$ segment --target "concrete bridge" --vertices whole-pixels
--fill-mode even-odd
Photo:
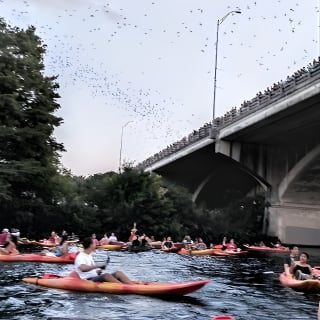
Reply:
[[[145,170],[153,171],[172,181],[188,188],[193,194],[194,202],[205,203],[212,208],[219,206],[226,190],[237,190],[244,195],[251,195],[263,192],[270,205],[265,209],[264,224],[264,232],[271,236],[277,236],[285,243],[294,243],[302,245],[320,245],[320,61],[315,61],[285,80],[275,84],[249,101],[245,101],[239,109],[234,108],[222,117],[215,119],[214,124],[207,124],[138,165]]]

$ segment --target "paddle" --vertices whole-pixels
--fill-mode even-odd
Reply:
[[[100,267],[99,265],[100,269],[104,270],[109,263],[110,261],[110,257],[108,253],[107,254],[107,258],[104,263],[104,265],[103,263]]]
[[[246,272],[242,272],[242,273],[246,279],[255,279],[264,278],[266,276],[273,275],[274,273],[275,272],[271,270],[269,271],[260,271]]]

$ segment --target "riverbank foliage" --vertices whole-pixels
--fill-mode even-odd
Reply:
[[[260,221],[264,208],[264,200],[260,198],[248,198],[241,196],[231,198],[226,207],[212,210],[197,206],[192,201],[191,195],[186,189],[172,184],[157,175],[137,170],[130,166],[124,167],[122,173],[109,172],[95,175],[86,178],[72,175],[69,171],[62,168],[58,157],[64,150],[63,144],[56,141],[53,134],[55,129],[64,121],[54,114],[60,107],[56,99],[59,99],[57,77],[45,77],[43,59],[46,48],[32,26],[25,30],[8,26],[4,20],[0,20],[0,181],[0,199],[1,227],[14,227],[20,229],[22,236],[37,238],[47,237],[52,230],[73,232],[83,237],[95,232],[99,238],[105,233],[115,232],[120,239],[126,241],[134,222],[138,225],[138,233],[145,233],[160,240],[165,236],[170,236],[176,241],[181,241],[185,234],[189,234],[194,238],[200,236],[207,242],[220,242],[223,235],[245,239],[257,236],[261,229]]]

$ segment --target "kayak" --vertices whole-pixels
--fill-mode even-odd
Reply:
[[[161,251],[169,253],[177,253],[179,250],[179,248],[175,247],[170,247],[172,248],[161,249]]]
[[[285,253],[289,252],[289,249],[286,247],[276,247],[258,246],[245,246],[246,250],[250,251],[265,252],[270,252]]]
[[[42,241],[33,241],[33,244],[37,246],[46,247],[55,247],[59,245],[59,243],[55,243],[50,241],[44,240]],[[65,241],[66,243],[71,244],[75,244],[79,242],[79,240],[77,239],[73,240],[69,240]]]
[[[231,316],[225,315],[218,315],[220,316],[215,316],[210,320],[235,320],[235,318]]]
[[[26,238],[19,238],[17,241],[18,245],[31,245],[35,244],[36,241],[34,240],[30,240]]]
[[[230,251],[218,249],[211,248],[213,249],[196,250],[192,250],[182,249],[177,253],[182,254],[198,256],[206,255],[223,256],[243,256],[247,254],[249,252],[245,251]]]
[[[174,244],[174,247],[176,247],[180,249],[185,248],[185,244],[181,242],[174,242],[173,246]]]
[[[50,241],[45,240],[41,241],[42,240],[38,241],[33,241],[33,243],[35,246],[48,247],[55,247],[59,245],[59,243],[55,243]]]
[[[214,249],[214,251],[213,255],[218,256],[244,256],[248,254],[248,251],[234,251],[228,250]]]
[[[101,245],[97,246],[97,249],[101,249],[113,251],[122,250],[127,249],[127,245],[123,243],[124,244],[109,244]]]
[[[66,263],[70,264],[74,262],[77,252],[73,253],[69,253],[63,256],[58,257],[35,254],[30,253],[30,254],[7,255],[0,255],[0,261],[9,262],[34,262],[55,263]]]
[[[159,249],[161,249],[162,245],[162,242],[160,241],[153,241],[155,242],[151,242],[151,244],[150,244],[152,248]],[[173,246],[179,249],[184,248],[185,246],[185,244],[183,243],[182,243],[177,242],[173,243]]]
[[[157,249],[161,249],[162,243],[162,241],[152,241],[150,244],[152,248]]]
[[[184,295],[195,291],[201,288],[205,285],[211,281],[209,280],[204,280],[191,282],[171,283],[152,282],[141,284],[142,283],[133,284],[129,284],[105,282],[94,282],[90,280],[85,280],[75,277],[64,277],[52,274],[46,274],[41,278],[24,278],[23,281],[29,283],[51,288],[90,292],[99,292],[115,294],[128,294],[151,295]]]
[[[177,253],[181,254],[190,255],[198,256],[207,255],[213,255],[215,250],[216,249],[211,249],[195,250],[188,250],[183,248]]]
[[[131,252],[136,252],[134,253],[149,251],[153,248],[150,246],[136,246],[128,245],[128,251]]]
[[[282,285],[291,288],[296,291],[307,293],[320,293],[320,280],[313,279],[303,280],[298,280],[290,276],[288,276],[284,273],[282,273],[279,278],[280,281]]]

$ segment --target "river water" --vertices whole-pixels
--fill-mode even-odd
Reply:
[[[232,315],[238,320],[250,320],[279,319],[292,320],[297,319],[316,320],[319,300],[319,295],[305,295],[281,286],[278,278],[283,266],[283,254],[251,254],[244,258],[232,257],[196,256],[186,256],[154,250],[141,253],[117,252],[109,252],[97,250],[95,254],[96,260],[104,260],[109,253],[111,260],[107,271],[121,270],[134,279],[148,281],[179,282],[207,279],[212,281],[197,292],[178,298],[162,298],[133,295],[116,295],[96,293],[79,293],[40,287],[22,282],[22,278],[28,276],[40,276],[46,272],[67,275],[72,269],[72,265],[62,265],[38,263],[6,263],[0,262],[0,319],[50,319],[54,320],[71,319],[101,320],[106,319],[130,319],[139,320],[162,319],[190,319],[209,320],[216,315]],[[312,265],[320,265],[320,249],[311,248],[306,250],[312,255],[310,261]]]

